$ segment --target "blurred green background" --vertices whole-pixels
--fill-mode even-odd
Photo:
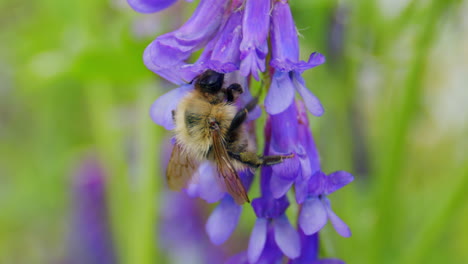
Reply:
[[[338,236],[328,224],[321,236],[323,256],[337,257],[351,263],[468,263],[468,196],[465,192],[468,182],[468,2],[455,0],[315,1],[290,1],[301,37],[301,53],[303,59],[314,50],[326,54],[327,64],[304,73],[309,88],[321,99],[326,111],[321,118],[311,117],[311,123],[326,173],[341,169],[354,173],[357,181],[330,197],[334,210],[352,228],[353,236],[348,239]],[[120,263],[156,263],[166,255],[159,250],[155,229],[160,215],[161,202],[158,198],[164,185],[159,166],[161,140],[169,134],[151,121],[148,114],[150,105],[160,95],[172,87],[145,68],[142,61],[143,50],[157,35],[175,28],[186,20],[197,3],[182,2],[156,15],[137,14],[129,8],[124,0],[100,1],[92,0],[72,1],[43,0],[39,1],[0,1],[0,263],[60,263],[66,256],[70,230],[73,174],[83,157],[93,152],[98,155],[108,175],[108,204]],[[253,223],[253,212],[248,204],[237,232],[249,233]]]

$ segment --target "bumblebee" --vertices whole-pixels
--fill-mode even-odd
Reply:
[[[170,188],[174,190],[179,190],[184,187],[191,178],[195,174],[200,163],[206,160],[210,160],[216,165],[219,176],[220,182],[239,205],[250,201],[246,191],[239,177],[237,172],[250,168],[254,169],[264,165],[270,165],[281,163],[286,157],[291,159],[292,155],[258,156],[248,143],[248,137],[244,125],[246,118],[258,103],[258,99],[254,98],[241,109],[237,109],[235,101],[243,91],[241,85],[234,83],[223,89],[224,79],[224,74],[208,70],[194,79],[194,89],[182,99],[177,108],[172,114],[175,124],[175,143],[166,172],[167,181]]]

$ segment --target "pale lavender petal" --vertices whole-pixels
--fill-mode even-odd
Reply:
[[[247,253],[248,259],[250,263],[256,263],[259,258],[265,246],[266,239],[267,233],[267,219],[263,218],[258,218],[256,221],[251,234]]]
[[[171,130],[174,128],[174,124],[173,120],[172,111],[176,109],[179,102],[187,93],[193,89],[193,85],[184,85],[169,92],[163,95],[156,100],[152,105],[150,109],[150,115],[152,119],[155,123],[164,127],[169,130]]]
[[[267,112],[271,115],[279,114],[284,111],[293,103],[294,95],[294,86],[290,78],[288,73],[276,71],[274,75],[272,81],[271,85],[265,100],[265,107]]]
[[[218,177],[219,177],[218,173],[216,169],[215,165],[209,162],[205,162],[200,165],[198,172],[199,173],[200,197],[210,203],[216,202],[220,200],[224,195],[226,193],[224,189],[220,186]]]
[[[320,116],[322,115],[324,111],[322,106],[320,102],[317,97],[310,92],[305,86],[305,83],[302,77],[299,72],[294,72],[294,74],[293,78],[295,87],[304,100],[304,103],[306,107],[312,114],[316,116]]]
[[[274,228],[274,233],[275,241],[278,246],[283,253],[288,257],[292,259],[297,258],[300,254],[301,247],[300,243],[300,239],[298,233],[290,223],[288,219],[284,216],[277,218],[273,220]]]
[[[272,175],[271,179],[270,180],[270,187],[272,194],[275,199],[277,199],[285,195],[291,187],[294,181],[292,180],[281,178],[280,176]]]
[[[326,209],[322,202],[317,198],[313,197],[306,200],[303,204],[302,209],[299,216],[299,225],[303,231],[307,235],[311,235],[317,232],[322,229],[325,225],[327,221],[327,214]]]
[[[327,215],[331,222],[337,233],[344,237],[349,237],[351,236],[351,232],[348,226],[333,212],[331,208],[330,203],[326,197],[324,200]]]
[[[210,239],[215,245],[219,245],[225,242],[231,235],[237,226],[242,209],[241,206],[237,205],[232,198],[227,194],[221,201],[211,214],[207,221],[206,226],[206,230],[208,235]]]
[[[136,11],[142,13],[151,13],[159,11],[164,9],[170,6],[176,2],[178,0],[127,0],[128,4]]]
[[[336,172],[329,174],[327,178],[327,183],[325,188],[325,194],[330,194],[352,182],[354,179],[353,175],[345,171],[336,171]]]

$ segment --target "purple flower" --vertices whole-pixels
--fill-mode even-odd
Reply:
[[[217,245],[223,244],[231,235],[237,226],[242,210],[241,206],[237,204],[231,196],[226,194],[211,214],[206,224],[206,230],[209,237],[212,242]],[[249,170],[238,173],[247,191],[250,187],[251,183],[253,179],[253,172]]]
[[[348,237],[351,236],[351,232],[347,225],[331,210],[330,202],[326,196],[330,194],[352,182],[354,178],[350,173],[343,171],[334,172],[327,176],[321,171],[317,171],[310,179],[308,183],[308,196],[302,205],[302,209],[299,216],[299,225],[306,235],[314,234],[323,228],[329,218],[337,233],[344,237]]]
[[[272,174],[272,167],[263,167],[260,181],[262,196],[252,201],[252,206],[257,216],[256,222],[251,234],[247,255],[248,259],[250,263],[256,263],[259,259],[277,256],[281,256],[280,252],[292,259],[299,257],[301,247],[298,233],[290,223],[285,214],[286,209],[290,206],[286,196],[275,199],[272,195],[270,188],[270,182]],[[271,137],[272,127],[268,124],[265,129],[266,138],[265,155],[272,155],[269,151],[269,146]],[[273,263],[276,261],[266,262],[267,263]]]
[[[159,11],[169,7],[170,6],[174,4],[177,0],[127,0],[128,4],[136,11],[142,13],[151,13]]]
[[[245,11],[242,22],[243,28],[243,37],[240,46],[241,57],[242,61],[240,71],[245,76],[252,74],[254,78],[258,81],[259,79],[258,71],[265,72],[265,59],[268,52],[268,45],[267,43],[268,31],[270,23],[270,0],[260,0],[254,1],[250,0],[245,3]]]
[[[272,59],[270,64],[275,70],[269,91],[265,101],[266,111],[270,114],[274,115],[282,112],[290,106],[294,99],[294,91],[297,91],[303,98],[307,108],[314,115],[319,116],[323,114],[323,107],[319,101],[306,87],[303,79],[301,73],[306,70],[319,65],[325,62],[324,56],[318,53],[312,53],[309,58],[308,62],[303,61],[299,61],[299,49],[297,32],[291,12],[289,4],[278,1],[275,5],[273,10],[271,24],[271,35]]]
[[[172,263],[193,263],[197,264],[212,263],[222,263],[224,258],[224,253],[218,248],[212,245],[203,230],[204,218],[199,207],[194,199],[188,197],[182,193],[166,193],[163,197],[165,208],[163,210],[160,229],[160,237],[163,247],[166,251]]]
[[[89,158],[84,161],[79,168],[75,176],[73,189],[74,193],[74,207],[72,227],[70,242],[70,263],[107,264],[117,263],[114,252],[106,205],[104,172],[95,159]]]
[[[278,198],[284,195],[289,190],[293,183],[296,183],[296,188],[300,188],[296,192],[296,199],[300,204],[305,198],[304,185],[312,175],[320,168],[318,152],[311,134],[304,106],[302,102],[298,101],[289,106],[285,111],[276,115],[271,115],[268,121],[268,125],[274,128],[271,132],[271,141],[268,152],[272,155],[286,155],[292,153],[296,154],[293,158],[284,160],[283,162],[272,167],[272,173],[270,187],[274,198]]]
[[[182,27],[172,32],[160,36],[153,41],[146,49],[143,57],[145,65],[151,70],[170,81],[177,84],[182,84],[192,80],[198,74],[203,70],[201,69],[194,70],[192,67],[186,67],[185,60],[187,60],[193,52],[200,49],[213,38],[217,32],[223,20],[224,12],[226,11],[227,1],[207,0],[201,0],[200,3],[192,16]]]

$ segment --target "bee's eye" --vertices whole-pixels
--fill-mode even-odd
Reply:
[[[201,89],[205,92],[214,93],[218,92],[221,88],[223,84],[224,80],[224,74],[219,73],[211,70],[207,71],[203,74],[202,75],[198,81],[198,84]]]

